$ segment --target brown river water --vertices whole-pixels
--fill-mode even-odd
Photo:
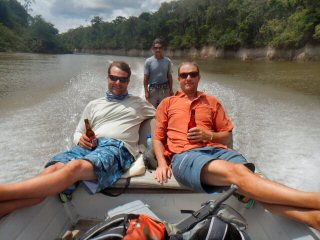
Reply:
[[[265,61],[245,62],[234,60],[199,60],[201,72],[200,90],[219,97],[235,126],[234,133],[234,148],[239,151],[251,161],[269,178],[298,189],[310,191],[320,191],[320,110],[320,62],[269,62]],[[106,88],[106,69],[112,60],[125,60],[131,65],[133,72],[129,88],[130,93],[143,97],[143,70],[144,58],[125,57],[102,55],[48,55],[13,53],[0,53],[0,184],[26,179],[40,172],[48,159],[57,152],[72,147],[73,133],[83,110],[88,101],[104,96]],[[177,68],[181,60],[174,58],[174,79],[175,89],[179,88],[177,80]]]

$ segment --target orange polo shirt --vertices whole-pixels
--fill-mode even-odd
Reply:
[[[195,109],[196,115],[196,123],[197,127],[207,130],[210,130],[215,132],[228,131],[232,132],[233,125],[230,119],[225,112],[223,107],[219,100],[215,97],[206,95],[202,92],[197,91],[197,97],[191,103],[183,92],[178,91],[175,95],[164,99],[161,102],[157,109],[156,116],[156,126],[154,134],[154,139],[161,141],[166,147],[165,156],[171,157],[174,154],[183,152],[195,148],[199,148],[209,146],[213,146],[227,148],[224,144],[205,141],[198,143],[190,143],[187,138],[188,129],[188,125],[191,113],[191,109]]]

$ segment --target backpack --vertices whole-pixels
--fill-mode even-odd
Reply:
[[[81,240],[116,239],[135,240],[184,240],[200,240],[204,239],[213,240],[251,240],[245,230],[247,226],[246,220],[235,210],[228,205],[222,203],[236,191],[237,187],[233,184],[229,190],[221,194],[213,201],[208,201],[202,204],[202,206],[198,211],[182,210],[181,212],[192,214],[179,222],[173,224],[158,220],[145,214],[119,213],[107,218],[107,219],[89,230],[79,239]],[[132,206],[132,203],[126,204]]]
[[[164,240],[168,238],[168,237],[165,225],[160,221],[154,219],[147,215],[143,214],[119,214],[112,217],[108,218],[104,221],[88,230],[79,240],[92,240],[109,239],[115,240],[119,239],[130,240]]]
[[[200,240],[204,239],[209,240],[250,240],[250,238],[246,232],[238,229],[237,227],[232,224],[227,223],[216,217],[212,217],[204,220],[195,225],[191,230],[184,233],[170,236],[169,240]]]
[[[246,232],[247,224],[246,220],[238,212],[228,205],[222,203],[227,199],[237,190],[237,186],[233,185],[225,192],[220,194],[215,201],[208,201],[202,204],[202,207],[196,211],[189,211],[183,210],[180,212],[191,213],[190,216],[175,224],[168,224],[169,240],[200,240],[204,239],[209,240],[250,240],[249,236]]]
[[[209,240],[250,240],[249,236],[245,230],[247,226],[245,219],[236,211],[228,205],[224,204],[218,210],[216,215],[209,215],[205,218],[189,228],[183,231],[179,231],[175,234],[171,234],[169,240],[200,240],[204,239]]]

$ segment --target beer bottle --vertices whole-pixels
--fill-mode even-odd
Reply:
[[[190,120],[188,124],[188,130],[192,128],[196,127],[195,114],[195,109],[192,109],[191,112]]]
[[[91,127],[88,119],[84,119],[86,130],[86,136],[90,139],[90,143],[92,143],[93,147],[96,147],[97,145],[97,137],[96,139],[95,134]]]

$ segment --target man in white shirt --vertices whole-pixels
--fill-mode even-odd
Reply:
[[[0,217],[19,208],[25,207],[39,203],[48,196],[55,195],[61,192],[73,184],[81,180],[98,180],[98,185],[97,192],[111,185],[118,180],[125,171],[130,168],[132,163],[138,155],[138,148],[139,128],[141,123],[146,119],[154,117],[155,113],[154,107],[146,101],[138,97],[128,94],[128,85],[130,81],[131,70],[127,63],[118,61],[111,64],[108,70],[108,90],[105,97],[91,101],[85,108],[74,135],[74,142],[78,145],[67,151],[58,154],[51,159],[47,164],[45,169],[38,175],[28,180],[16,183],[0,185]],[[98,139],[98,143],[95,147],[85,133],[85,128],[84,119],[88,119]]]

